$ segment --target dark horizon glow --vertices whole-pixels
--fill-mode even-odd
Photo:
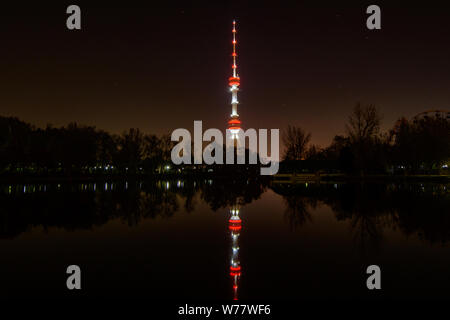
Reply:
[[[14,116],[41,127],[49,123],[59,127],[73,121],[117,133],[134,126],[147,133],[169,133],[179,127],[193,130],[193,120],[202,120],[205,127],[225,128],[230,112],[230,97],[227,79],[230,69],[231,45],[230,24],[235,16],[239,26],[239,73],[242,78],[239,95],[239,115],[246,128],[285,128],[289,124],[300,126],[312,133],[312,142],[326,147],[335,134],[343,134],[346,120],[356,102],[377,105],[384,116],[382,129],[389,129],[400,116],[409,118],[426,109],[450,109],[450,81],[450,24],[447,11],[437,3],[426,7],[410,3],[379,4],[382,10],[382,31],[370,31],[365,28],[365,9],[369,3],[350,6],[339,4],[318,5],[308,4],[259,6],[222,4],[157,6],[136,4],[129,6],[79,4],[82,10],[82,31],[70,31],[65,28],[66,4],[40,3],[31,5],[3,8],[0,26],[2,76],[0,80],[0,116]]]

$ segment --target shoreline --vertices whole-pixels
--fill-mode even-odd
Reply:
[[[267,180],[276,183],[289,183],[293,184],[300,183],[308,183],[323,182],[330,183],[334,182],[338,183],[355,182],[431,182],[446,183],[450,182],[450,175],[423,174],[409,175],[398,175],[376,174],[362,176],[343,174],[320,174],[304,173],[300,174],[288,173],[284,173],[271,176],[259,176],[255,175],[241,176],[236,180],[246,179]],[[132,181],[155,180],[178,180],[182,179],[186,180],[213,179],[229,179],[228,175],[203,173],[194,175],[190,174],[157,174],[123,175],[119,174],[113,175],[82,175],[66,176],[50,175],[46,176],[32,175],[8,175],[0,176],[0,183],[15,183],[58,182],[73,183],[104,181]]]
[[[280,183],[293,183],[318,182],[329,182],[327,183],[336,182],[436,182],[443,183],[450,182],[450,175],[423,174],[409,175],[370,174],[362,176],[343,174],[299,174],[289,173],[287,174],[278,174],[273,176],[273,182]]]

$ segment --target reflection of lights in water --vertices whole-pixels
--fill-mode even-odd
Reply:
[[[168,180],[166,183],[166,190],[169,190],[170,184]]]
[[[231,234],[232,246],[230,264],[230,275],[233,281],[233,300],[238,300],[238,283],[241,273],[241,269],[239,257],[239,248],[238,241],[241,228],[242,228],[241,223],[242,222],[239,216],[239,209],[237,204],[230,209],[229,228]]]
[[[128,182],[126,182],[125,187],[126,191],[128,188]]]

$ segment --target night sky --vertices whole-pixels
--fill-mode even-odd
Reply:
[[[343,134],[346,120],[356,102],[377,105],[384,116],[382,128],[389,129],[401,115],[409,118],[426,109],[450,109],[450,12],[444,2],[425,1],[421,6],[412,1],[368,2],[339,3],[318,5],[316,1],[296,1],[296,5],[276,1],[247,4],[213,1],[164,5],[165,1],[144,4],[127,0],[121,4],[37,1],[33,3],[0,8],[0,115],[18,117],[37,126],[44,126],[48,123],[58,126],[74,121],[118,133],[135,126],[147,133],[169,133],[181,127],[193,130],[193,120],[203,120],[204,127],[225,128],[231,109],[227,79],[231,74],[231,29],[233,17],[238,21],[238,72],[241,78],[240,105],[238,109],[244,128],[284,128],[289,124],[301,126],[312,133],[312,142],[327,146],[335,134]],[[77,3],[82,9],[82,31],[71,31],[66,28],[66,7]],[[382,29],[374,31],[366,29],[366,9],[369,4],[378,4],[382,11]]]

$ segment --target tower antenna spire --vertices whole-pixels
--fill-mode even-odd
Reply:
[[[232,54],[233,58],[233,77],[237,77],[237,66],[236,62],[237,58],[236,47],[236,22],[237,21],[233,20],[233,28],[232,32],[233,36],[233,50]]]

